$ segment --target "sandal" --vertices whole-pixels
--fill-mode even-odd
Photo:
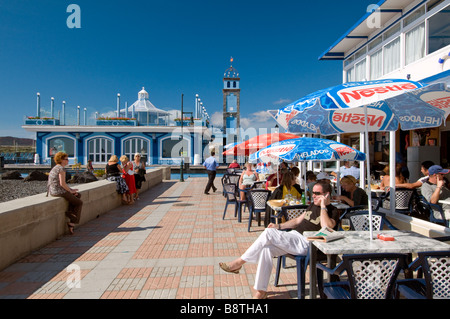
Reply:
[[[75,225],[72,223],[68,222],[67,224],[69,231],[69,232],[72,236],[74,233],[74,229]]]
[[[220,268],[225,271],[230,273],[239,274],[239,272],[242,267],[242,266],[235,270],[231,270],[227,263],[219,263]]]

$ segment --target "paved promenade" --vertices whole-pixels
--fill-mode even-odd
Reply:
[[[218,191],[209,195],[203,195],[206,178],[187,178],[185,182],[167,181],[141,195],[141,199],[134,205],[120,207],[76,229],[74,236],[67,235],[35,252],[0,272],[0,298],[7,299],[201,299],[241,299],[252,298],[254,278],[256,265],[246,264],[238,275],[225,273],[218,266],[219,261],[228,261],[240,256],[262,231],[264,226],[258,227],[254,220],[251,233],[247,232],[248,211],[243,214],[243,222],[239,224],[234,216],[234,205],[229,206],[226,219],[222,220],[225,199],[221,192],[220,177],[215,180]],[[281,271],[280,287],[273,287],[274,267],[268,297],[284,299],[297,298],[295,267],[290,267]]]

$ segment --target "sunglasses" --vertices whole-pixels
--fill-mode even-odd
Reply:
[[[325,193],[319,192],[312,192],[312,194],[317,196],[322,195]]]

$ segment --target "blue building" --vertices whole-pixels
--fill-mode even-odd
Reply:
[[[40,95],[37,93],[37,115],[26,118],[22,127],[28,131],[36,133],[36,151],[39,163],[50,163],[51,156],[59,151],[65,151],[69,156],[70,163],[77,163],[86,164],[89,159],[95,164],[105,164],[112,155],[127,155],[132,161],[136,152],[141,153],[146,159],[147,165],[164,164],[179,164],[184,156],[184,163],[199,164],[209,152],[208,145],[211,139],[211,135],[206,117],[203,113],[200,118],[185,120],[182,127],[180,118],[169,122],[169,112],[157,108],[150,102],[148,93],[143,88],[138,94],[138,100],[129,107],[120,108],[120,95],[117,96],[117,108],[115,112],[115,117],[96,117],[95,125],[87,125],[86,114],[86,109],[84,109],[84,121],[81,120],[81,108],[77,107],[77,120],[75,125],[67,125],[65,119],[65,101],[63,104],[58,116],[54,116],[55,109],[53,97],[51,103],[51,117],[41,117]]]

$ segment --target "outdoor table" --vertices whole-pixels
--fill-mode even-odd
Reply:
[[[344,238],[327,243],[318,241],[311,241],[310,250],[310,266],[309,270],[310,280],[310,299],[316,299],[316,273],[317,251],[319,250],[326,255],[329,264],[333,256],[345,254],[360,254],[383,253],[415,253],[425,251],[433,251],[450,250],[450,245],[445,243],[410,231],[396,230],[382,230],[373,232],[374,239],[371,241],[369,237],[370,233],[367,231],[347,231]],[[394,237],[395,241],[384,241],[375,238],[379,232]],[[303,232],[304,237],[313,236],[316,232],[313,231]],[[328,266],[334,267],[333,264]]]
[[[371,192],[375,193],[377,197],[381,197],[379,196],[381,195],[386,192],[385,191],[384,189],[371,189]]]
[[[344,210],[350,207],[350,206],[344,203],[337,201],[331,201],[331,205],[332,205],[338,209],[340,210]]]

